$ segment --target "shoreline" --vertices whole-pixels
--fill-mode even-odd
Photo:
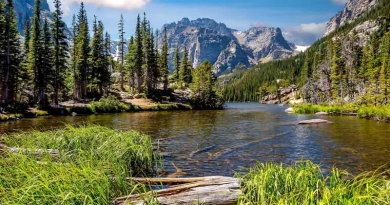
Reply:
[[[341,116],[353,116],[362,119],[372,120],[379,121],[387,123],[390,123],[390,106],[357,106],[352,104],[338,105],[321,105],[303,104],[298,105],[290,105],[289,109],[285,110],[285,112],[297,114],[307,114],[318,115]]]

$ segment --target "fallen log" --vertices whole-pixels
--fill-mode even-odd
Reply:
[[[161,190],[148,192],[144,194],[137,194],[118,198],[113,201],[113,204],[118,205],[124,205],[129,204],[142,205],[144,202],[145,196],[155,196],[160,205],[190,204],[189,205],[195,204],[214,205],[230,205],[237,204],[239,195],[241,194],[240,186],[240,182],[238,179],[230,177],[214,176],[212,177],[190,178],[183,179],[171,178],[162,179],[162,178],[153,179],[149,178],[144,179],[140,178],[131,178],[131,180],[142,183],[163,184],[182,184],[174,186]]]

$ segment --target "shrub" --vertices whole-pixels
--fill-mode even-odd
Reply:
[[[130,106],[129,106],[124,103],[120,102],[117,98],[112,95],[109,95],[109,96],[105,98],[101,98],[100,100],[96,102],[92,102],[89,106],[90,109],[95,112],[102,113],[116,113],[130,110]]]

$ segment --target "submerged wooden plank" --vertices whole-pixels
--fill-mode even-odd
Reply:
[[[240,186],[240,182],[238,179],[230,177],[215,176],[213,177],[192,178],[184,179],[149,179],[133,178],[134,181],[149,183],[147,182],[157,183],[159,180],[161,184],[168,183],[176,183],[185,182],[183,184],[156,191],[149,192],[144,194],[138,194],[118,198],[112,203],[116,205],[125,205],[129,204],[142,205],[146,196],[156,196],[159,204],[164,205],[188,204],[189,205],[197,204],[212,205],[224,205],[237,204],[238,198],[241,193]]]

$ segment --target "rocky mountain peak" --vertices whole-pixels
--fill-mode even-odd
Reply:
[[[32,17],[33,16],[34,8],[34,0],[14,0],[14,4],[17,20],[18,30],[23,36],[23,32],[26,21]],[[41,3],[40,7],[42,11],[42,18],[46,18],[51,19],[52,17],[49,6],[47,0],[42,0]]]
[[[246,31],[239,31],[229,28],[224,24],[208,18],[200,18],[193,20],[185,18],[177,22],[164,25],[167,30],[171,60],[173,56],[174,49],[178,44],[182,53],[185,46],[189,51],[189,56],[191,59],[194,67],[198,66],[202,61],[207,60],[214,65],[215,70],[218,74],[230,69],[237,67],[248,67],[257,64],[263,59],[271,60],[283,58],[290,56],[294,53],[293,49],[283,36],[280,28],[254,27]],[[158,42],[162,43],[161,36]]]
[[[325,30],[324,36],[327,36],[338,28],[355,20],[363,16],[363,14],[372,8],[378,1],[379,0],[351,0],[345,5],[344,9],[331,19],[327,26]]]

